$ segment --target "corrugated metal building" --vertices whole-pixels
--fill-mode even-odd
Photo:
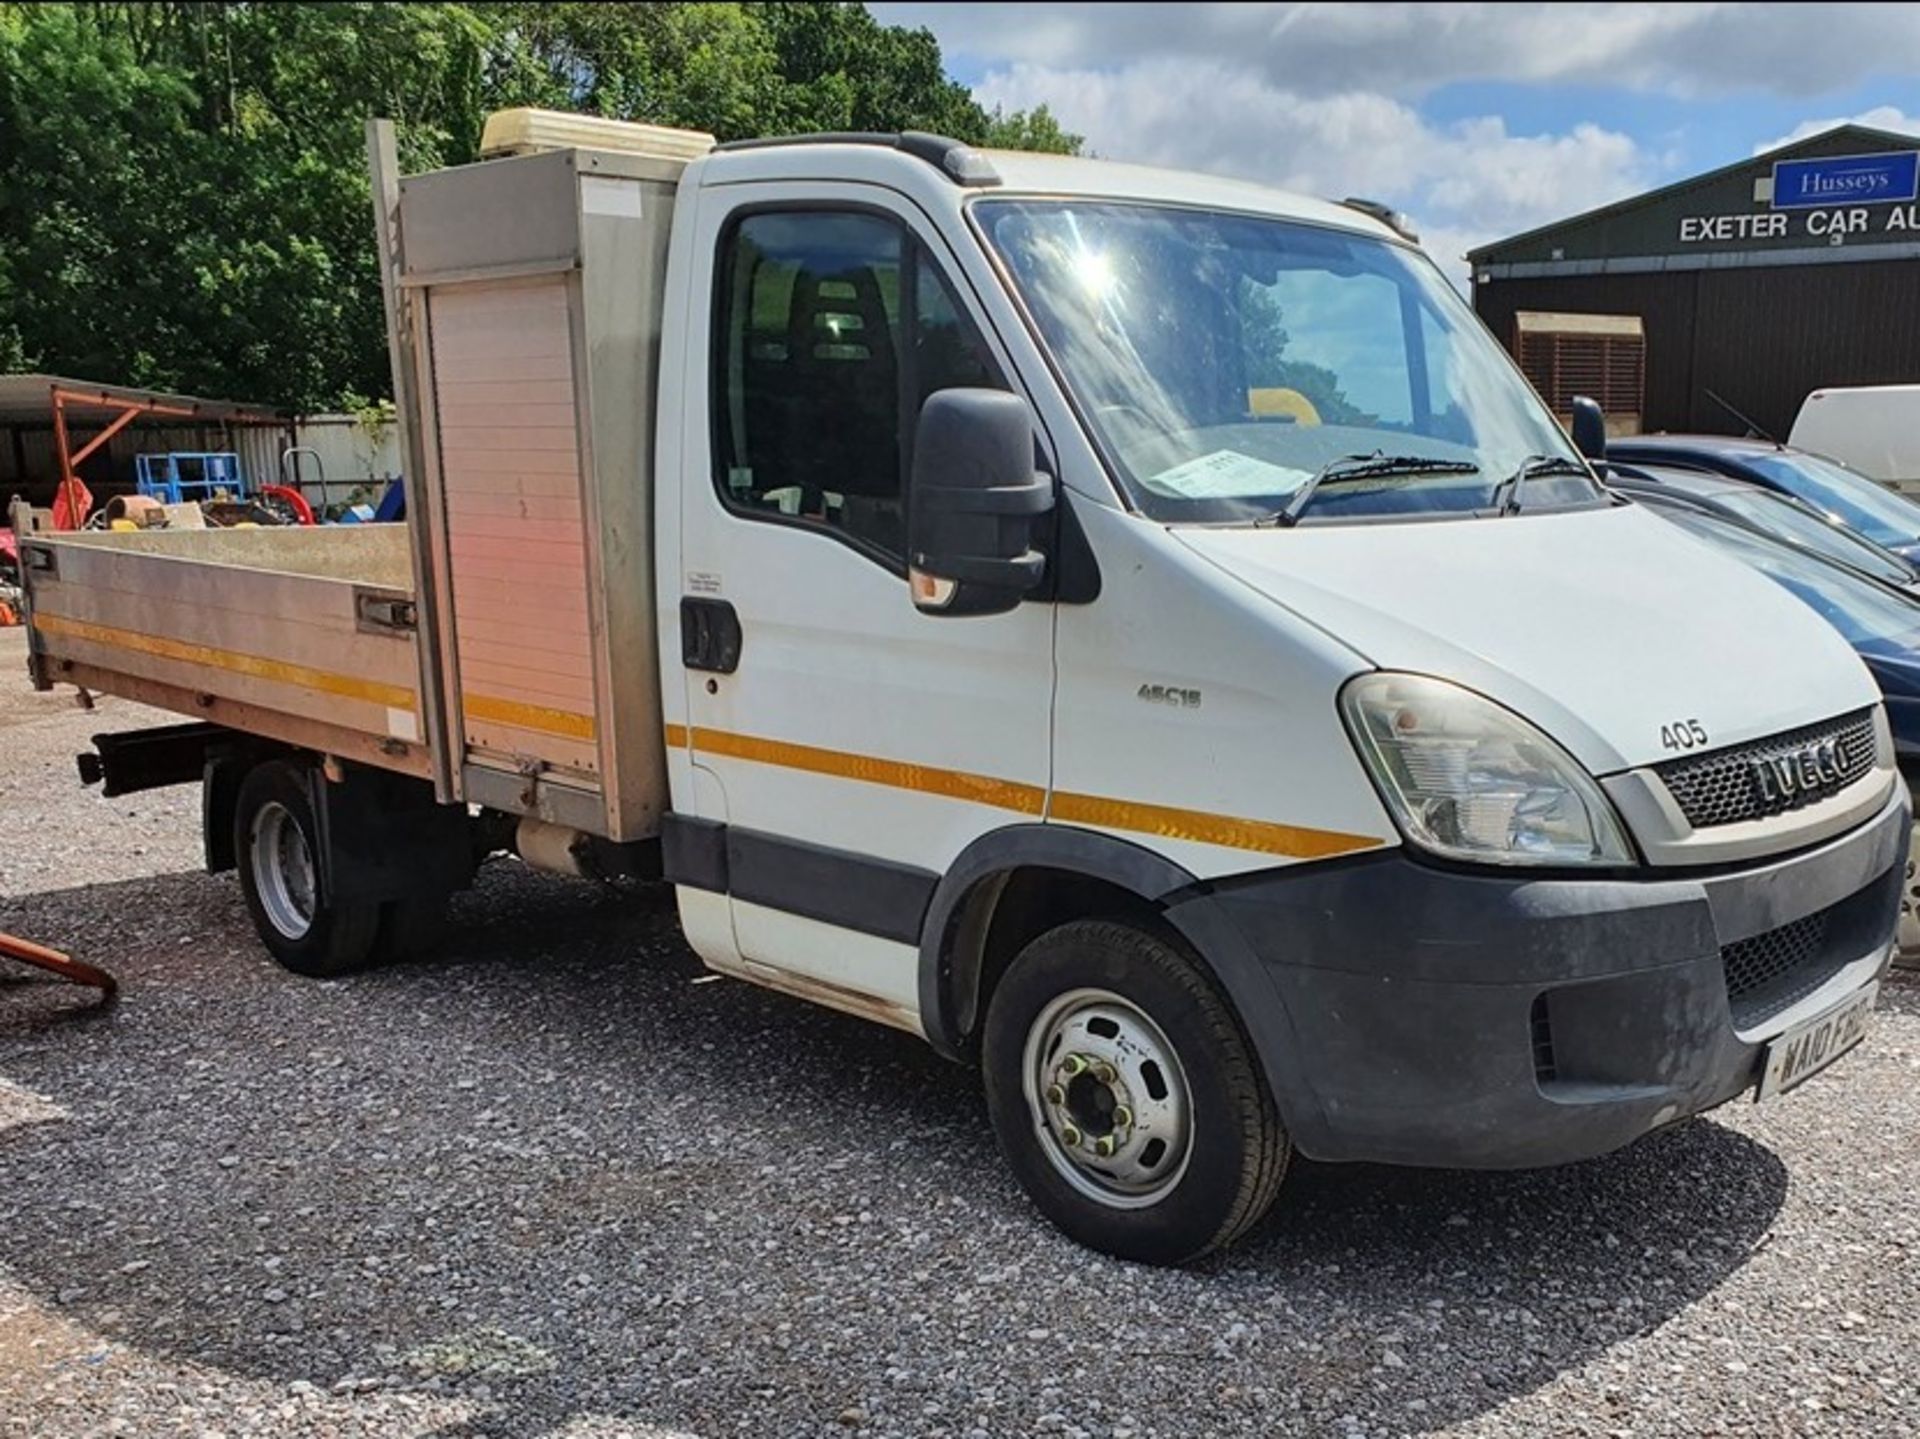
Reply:
[[[104,432],[109,438],[79,461],[75,471],[97,501],[135,489],[135,455],[171,451],[233,451],[240,454],[245,474],[256,482],[275,478],[281,451],[296,439],[293,417],[271,408],[43,374],[0,375],[0,510],[17,493],[36,505],[51,505],[60,482],[55,416],[56,396],[61,396],[70,452],[79,456]]]
[[[1592,394],[1609,410],[1610,428],[1741,433],[1744,427],[1713,394],[1783,439],[1808,391],[1822,386],[1920,382],[1920,140],[1860,126],[1843,126],[1733,165],[1470,252],[1475,309],[1562,414],[1573,394]]]

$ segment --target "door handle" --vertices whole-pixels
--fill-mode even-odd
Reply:
[[[708,598],[683,597],[681,601],[682,664],[689,669],[729,674],[737,670],[742,647],[742,631],[735,608],[727,601]]]

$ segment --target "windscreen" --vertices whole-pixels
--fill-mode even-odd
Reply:
[[[1825,563],[1748,533],[1735,524],[1704,514],[1659,506],[1661,514],[1761,571],[1804,601],[1839,631],[1856,650],[1912,659],[1920,650],[1920,603]]]
[[[1861,475],[1808,453],[1786,453],[1753,455],[1747,462],[1753,469],[1796,496],[1829,513],[1878,544],[1890,546],[1911,545],[1920,541],[1920,506]]]
[[[1734,514],[1780,537],[1804,545],[1893,584],[1909,584],[1915,579],[1913,569],[1897,555],[1832,522],[1800,502],[1773,491],[1753,489],[1720,495],[1717,501]]]
[[[1368,473],[1317,492],[1310,520],[1484,512],[1500,481],[1538,456],[1579,462],[1559,426],[1433,264],[1411,248],[1349,232],[1253,216],[1119,202],[992,200],[977,203],[974,211],[991,247],[1001,256],[1103,452],[1137,507],[1159,520],[1216,523],[1254,520],[1269,515],[1325,467],[1372,456],[1450,462],[1456,473]],[[1528,508],[1606,502],[1586,474],[1546,474],[1525,485]]]

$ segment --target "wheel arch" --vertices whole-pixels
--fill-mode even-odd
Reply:
[[[991,982],[996,938],[1005,945],[1009,914],[1030,908],[1037,888],[1052,891],[1056,913],[1035,917],[1057,923],[1115,906],[1157,913],[1164,898],[1196,884],[1186,869],[1140,846],[1091,831],[1056,825],[1025,824],[1006,827],[975,838],[955,859],[935,887],[920,930],[919,987],[923,1030],[936,1049],[951,1059],[969,1057],[977,1035],[983,985]]]
[[[974,840],[956,859],[935,888],[922,928],[918,962],[922,1030],[935,1049],[947,1058],[970,1063],[976,1054],[981,1018],[997,974],[1028,937],[1075,918],[1129,918],[1172,934],[1200,960],[1240,1022],[1289,1130],[1313,1129],[1323,1120],[1281,991],[1259,956],[1211,896],[1211,886],[1171,859],[1135,843],[1074,826],[1026,824],[996,830]]]

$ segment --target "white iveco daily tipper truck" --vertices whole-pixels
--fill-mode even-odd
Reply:
[[[1375,214],[1208,178],[969,148],[918,133],[711,146],[706,137],[521,112],[496,119],[483,163],[398,180],[383,131],[372,147],[411,519],[391,528],[55,534],[19,510],[36,675],[174,708],[193,722],[104,738],[82,767],[113,791],[203,780],[209,864],[237,870],[262,939],[291,970],[328,975],[411,949],[489,851],[580,874],[658,874],[674,886],[686,940],[712,969],[903,1028],[982,1066],[992,1125],[1034,1202],[1072,1236],[1119,1255],[1177,1263],[1233,1240],[1268,1208],[1291,1155],[1443,1166],[1534,1166],[1596,1155],[1739,1095],[1788,1089],[1860,1038],[1890,951],[1910,817],[1874,684],[1838,635],[1770,583],[1602,491],[1556,422],[1431,262]]]

